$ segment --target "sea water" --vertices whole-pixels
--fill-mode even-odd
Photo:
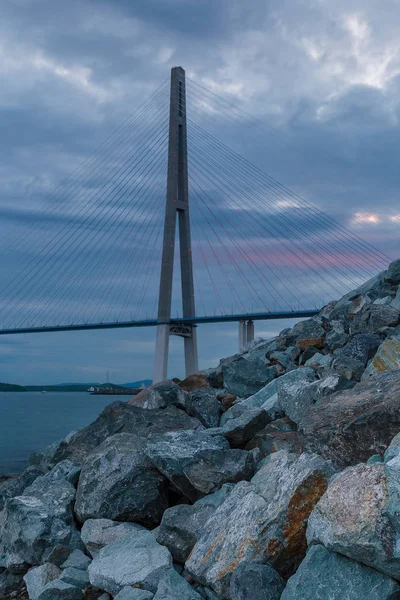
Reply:
[[[63,438],[71,431],[85,426],[95,420],[104,407],[117,400],[126,400],[126,397],[94,396],[87,393],[65,392],[49,392],[45,394],[38,392],[0,392],[0,475],[17,475],[27,466],[29,458],[31,452],[40,450],[52,443]]]

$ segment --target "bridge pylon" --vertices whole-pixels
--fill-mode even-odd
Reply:
[[[167,379],[169,343],[169,335],[177,335],[184,338],[184,345],[186,376],[198,371],[198,360],[196,326],[187,323],[187,319],[195,318],[195,305],[189,209],[186,104],[185,72],[182,67],[174,67],[171,71],[170,104],[168,158],[167,188],[159,295],[158,316],[153,383]],[[171,310],[176,230],[177,221],[179,228],[179,240],[181,275],[182,303],[184,323],[171,325]]]

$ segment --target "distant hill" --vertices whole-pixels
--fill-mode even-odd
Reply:
[[[25,387],[13,384],[1,383],[0,381],[0,392],[24,392],[28,390]]]
[[[86,392],[90,387],[103,388],[119,388],[123,387],[130,388],[139,388],[143,385],[147,387],[152,384],[152,380],[142,380],[129,383],[120,384],[108,383],[68,383],[49,385],[33,385],[21,386],[12,384],[0,383],[0,392],[23,391],[32,391],[36,392],[40,391],[55,392]]]

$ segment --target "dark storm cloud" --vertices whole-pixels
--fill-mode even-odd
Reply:
[[[383,3],[373,0],[330,1],[258,0],[242,3],[225,0],[155,0],[134,3],[127,0],[72,0],[67,3],[50,0],[3,0],[0,9],[0,234],[15,243],[16,248],[3,259],[2,279],[17,276],[19,267],[28,264],[44,239],[48,241],[71,222],[81,223],[74,211],[74,198],[67,209],[48,213],[52,201],[62,207],[61,198],[48,193],[168,77],[171,65],[183,64],[189,77],[259,118],[263,124],[235,117],[212,100],[213,96],[192,85],[193,100],[207,101],[195,118],[202,127],[351,230],[394,257],[398,254],[400,172],[398,166],[400,91],[400,56],[398,46],[398,5],[394,0]],[[11,338],[0,342],[0,359],[5,367],[0,379],[17,380],[22,368],[27,372],[25,382],[99,378],[99,373],[116,365],[115,378],[127,380],[151,375],[153,331],[138,331],[23,337],[15,346]],[[52,310],[66,308],[69,317],[80,306],[73,303],[79,287],[79,273],[84,274],[82,297],[90,307],[91,293],[102,296],[117,283],[125,286],[125,298],[129,299],[130,284],[129,253],[123,270],[118,270],[126,246],[133,248],[136,236],[121,236],[121,253],[111,237],[100,240],[101,222],[95,215],[91,224],[92,236],[69,253],[69,267],[58,276],[68,282],[75,259],[90,266],[90,256],[107,257],[107,269],[79,267],[67,290],[52,290],[50,278],[36,301],[37,314],[47,314],[42,292],[49,290],[56,300]],[[219,327],[219,337],[199,328],[201,355],[213,361],[236,350],[235,326]],[[320,220],[291,206],[268,216],[270,228],[289,215],[302,230],[311,229],[314,236],[332,236],[333,226],[321,228]],[[265,255],[267,265],[269,237],[262,237],[243,221],[242,230],[256,247],[254,261]],[[197,275],[206,306],[217,309],[213,287],[203,266]],[[182,374],[179,341],[172,340],[171,374]],[[80,181],[80,194],[94,194],[106,178],[106,172],[94,182]],[[229,275],[244,295],[249,287],[230,265]],[[228,224],[229,211],[225,210],[225,242],[239,233]],[[198,210],[196,226],[200,234],[208,227]],[[289,227],[278,234],[290,245],[292,238]],[[150,296],[143,303],[143,310],[150,312],[155,308]],[[151,251],[152,234],[143,246],[143,256]],[[179,287],[174,285],[174,311],[179,305]],[[156,290],[157,271],[148,278]],[[294,290],[298,282],[291,278],[289,284]],[[284,252],[280,264],[286,269]],[[280,285],[271,275],[271,284]],[[31,207],[42,207],[32,214]]]

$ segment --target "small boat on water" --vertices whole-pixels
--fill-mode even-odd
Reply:
[[[42,394],[46,394],[48,392],[46,390],[42,390],[41,392]]]

